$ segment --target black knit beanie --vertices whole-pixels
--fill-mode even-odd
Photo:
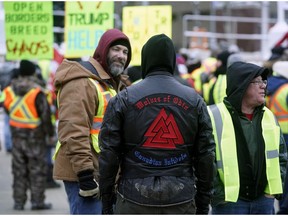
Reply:
[[[131,48],[130,47],[129,41],[125,39],[121,39],[117,40],[111,43],[110,47],[118,45],[120,45],[124,46],[130,51]]]
[[[34,63],[30,61],[26,60],[21,60],[20,64],[19,73],[20,76],[30,76],[34,75],[34,74],[36,71],[36,67]]]

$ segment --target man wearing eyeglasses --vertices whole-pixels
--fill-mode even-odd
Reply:
[[[287,151],[284,138],[274,114],[264,105],[266,93],[268,69],[249,63],[239,62],[235,62],[227,69],[227,82],[226,95],[223,102],[207,107],[211,118],[216,146],[216,153],[217,175],[214,181],[214,193],[212,201],[212,214],[274,214],[274,204],[275,198],[280,199],[283,192],[283,185],[286,173],[287,157]]]

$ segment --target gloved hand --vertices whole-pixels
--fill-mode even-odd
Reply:
[[[207,195],[206,197],[205,194],[201,194],[197,193],[195,197],[196,211],[196,215],[207,215],[209,213],[209,209],[210,197]]]
[[[114,193],[110,194],[103,194],[101,198],[102,202],[102,214],[105,215],[109,215],[114,214],[113,207],[113,206],[116,202],[116,194]]]
[[[99,199],[100,195],[99,189],[99,185],[98,184],[94,178],[93,171],[91,170],[84,170],[86,171],[82,171],[77,175],[79,180],[79,188],[80,188],[79,192],[79,196],[83,197],[84,198],[95,198]]]
[[[208,212],[210,212],[206,210],[196,209],[196,213],[194,214],[199,215],[208,215]]]

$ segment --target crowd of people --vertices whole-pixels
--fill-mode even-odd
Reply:
[[[273,48],[271,57],[260,66],[249,62],[236,50],[225,49],[204,59],[190,61],[188,54],[176,52],[173,42],[166,34],[153,35],[144,45],[141,52],[141,65],[131,67],[129,63],[133,54],[129,38],[118,29],[109,29],[103,34],[93,55],[88,60],[59,58],[48,88],[37,71],[37,65],[30,61],[22,60],[16,74],[3,90],[1,100],[6,114],[12,143],[6,150],[12,153],[13,187],[14,210],[23,210],[27,199],[26,190],[31,190],[32,210],[51,209],[51,204],[45,202],[45,189],[47,189],[47,179],[63,181],[71,214],[253,214],[288,214],[288,159],[287,155],[288,139],[288,61],[285,48],[278,44]],[[279,200],[279,211],[275,212],[274,205],[275,199]],[[53,162],[51,153],[54,148]]]

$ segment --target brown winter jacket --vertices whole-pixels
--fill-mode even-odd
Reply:
[[[59,96],[59,115],[58,136],[61,146],[56,156],[54,166],[53,177],[59,180],[78,181],[77,173],[84,170],[91,169],[95,171],[96,181],[98,178],[98,155],[92,147],[92,141],[90,137],[90,131],[93,121],[93,117],[97,114],[98,102],[97,91],[95,86],[88,78],[95,79],[99,81],[104,80],[109,80],[118,92],[124,85],[127,76],[121,74],[121,80],[118,84],[107,74],[99,63],[94,58],[90,57],[89,61],[96,69],[99,75],[99,78],[77,62],[69,61],[65,59],[59,67],[56,74],[55,83],[56,91],[60,91]]]

